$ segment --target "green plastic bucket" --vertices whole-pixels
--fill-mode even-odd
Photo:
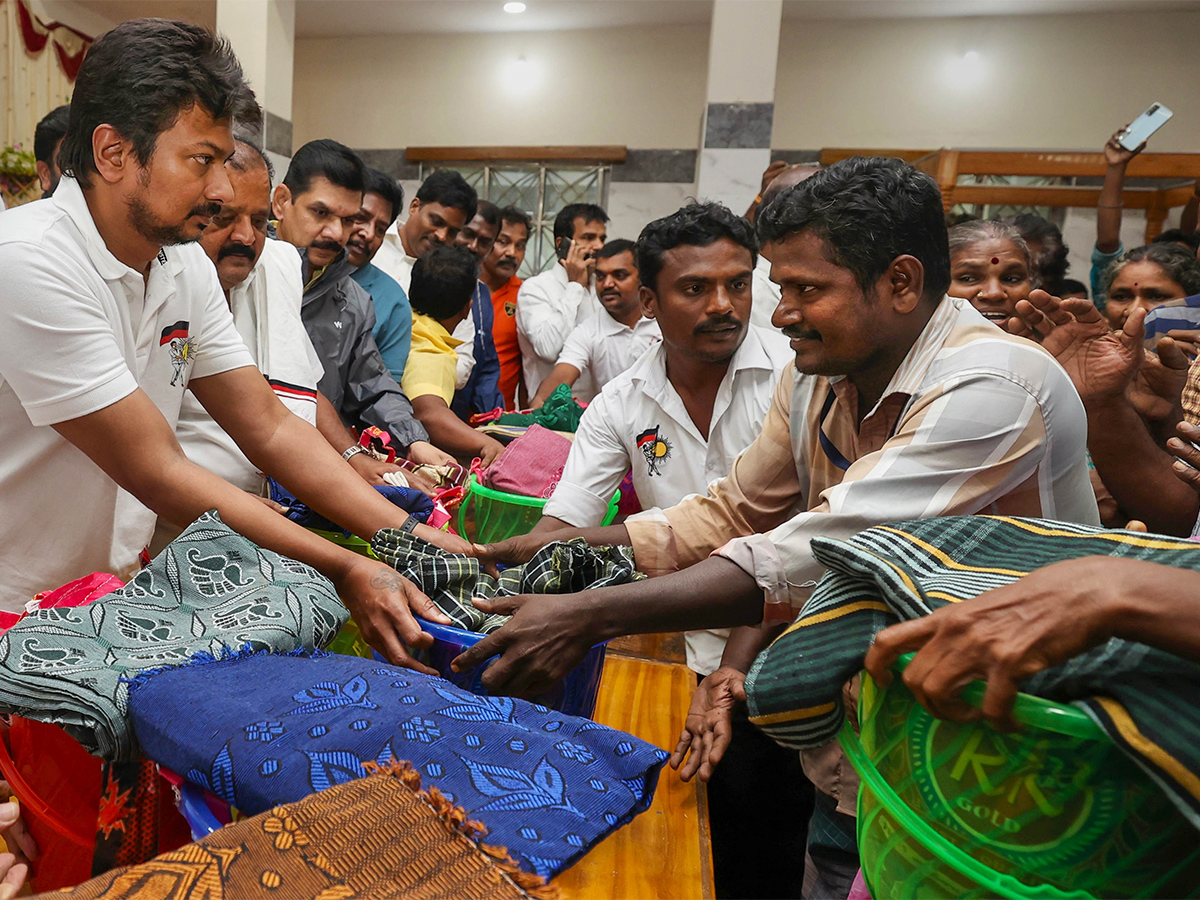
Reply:
[[[364,556],[376,558],[368,542],[353,534],[348,536],[340,531],[329,531],[321,529],[309,528],[311,532],[331,542]]]
[[[547,500],[500,491],[481,485],[473,472],[468,479],[467,492],[459,508],[458,531],[470,540],[480,543],[492,543],[530,533],[542,516]],[[609,525],[615,520],[620,493],[616,492],[608,505],[602,525]],[[468,506],[474,509],[474,530],[468,530]]]
[[[859,707],[859,735],[846,722],[840,741],[861,779],[857,825],[862,871],[873,898],[1069,898],[1200,897],[1200,836],[1154,782],[1080,709],[1021,694],[1013,706],[1019,731],[1004,734],[985,722],[962,724],[937,719],[921,707],[899,677],[883,690],[864,672]],[[961,696],[979,706],[985,685],[976,681]],[[911,658],[909,654],[896,666],[902,671]]]

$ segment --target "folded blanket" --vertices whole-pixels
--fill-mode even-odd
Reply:
[[[148,756],[250,814],[363,776],[367,764],[407,760],[451,801],[488,824],[490,842],[503,845],[525,870],[549,877],[564,869],[599,840],[649,807],[666,753],[636,738],[584,719],[566,716],[518,699],[471,695],[444,680],[358,658],[324,654],[312,657],[260,654],[230,660],[183,666],[140,679],[130,698],[137,736]]]
[[[494,420],[500,425],[529,425],[536,424],[548,429],[573,433],[577,431],[584,409],[573,397],[570,386],[560,385],[551,394],[539,409],[526,412],[503,413]]]
[[[132,759],[138,749],[127,719],[128,688],[123,679],[143,671],[190,660],[197,653],[216,655],[245,647],[277,651],[324,647],[350,616],[330,582],[308,566],[258,547],[226,526],[214,510],[202,515],[127,585],[83,607],[43,609],[28,614],[0,637],[0,711],[60,725],[90,751],[108,759]]]
[[[419,777],[407,766],[398,766],[270,810],[223,828],[198,841],[139,865],[117,869],[70,889],[40,896],[80,900],[194,900],[201,897],[246,900],[334,900],[338,898],[403,898],[407,900],[455,900],[484,897],[505,900],[547,895],[539,880],[515,870],[501,850],[480,844],[483,823],[469,821],[437,792],[421,790]]]
[[[350,532],[306,506],[274,479],[268,478],[268,487],[270,499],[288,508],[287,518],[303,527],[343,533],[349,537]],[[375,485],[375,490],[392,503],[404,510],[422,523],[426,523],[434,509],[434,501],[421,491],[416,489],[394,485]]]
[[[751,720],[782,744],[800,749],[820,747],[834,739],[844,717],[842,685],[859,670],[875,633],[896,621],[921,617],[949,602],[970,599],[1056,561],[1089,556],[1120,556],[1200,571],[1200,546],[1185,540],[1040,520],[973,516],[910,521],[871,528],[846,541],[817,537],[812,540],[813,554],[828,570],[794,624],[758,658],[745,681]],[[1080,706],[1160,785],[1189,821],[1200,826],[1200,665],[1145,645],[1114,639],[1088,653],[1025,680],[1021,691]]]
[[[477,559],[447,552],[412,535],[395,529],[381,529],[373,539],[370,547],[377,557],[412,581],[460,628],[479,633],[491,633],[511,618],[506,615],[485,615],[472,605],[471,598],[541,593],[569,593],[639,580],[645,576],[635,570],[631,550],[626,547],[592,547],[580,539],[552,543],[543,548],[527,563],[506,568],[497,579],[482,572]]]

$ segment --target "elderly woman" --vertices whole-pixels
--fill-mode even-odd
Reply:
[[[987,318],[1006,329],[1008,319],[1015,315],[1016,301],[1028,298],[1031,289],[1036,286],[1031,279],[1029,247],[1014,226],[999,221],[975,220],[956,225],[948,230],[951,270],[951,283],[948,293],[953,296],[966,299]]]
[[[1106,299],[1103,312],[1114,329],[1122,327],[1129,313],[1137,306],[1150,310],[1169,302],[1200,293],[1200,263],[1192,253],[1178,244],[1168,243],[1154,243],[1129,250],[1111,264],[1104,274],[1102,282]]]

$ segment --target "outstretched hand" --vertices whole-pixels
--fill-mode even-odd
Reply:
[[[414,618],[414,614],[431,621],[447,625],[454,624],[435,604],[410,581],[383,563],[363,557],[347,570],[337,583],[338,592],[349,609],[365,640],[394,664],[418,670],[427,674],[438,675],[437,671],[416,661],[404,647],[424,648],[432,643],[433,637],[421,629]]]
[[[1127,392],[1131,403],[1146,422],[1174,424],[1182,418],[1181,396],[1186,384],[1191,363],[1187,350],[1189,346],[1169,336],[1165,336],[1158,341],[1155,352],[1145,351],[1143,360]]]
[[[745,702],[745,673],[731,667],[721,667],[703,679],[693,694],[685,725],[676,747],[669,760],[671,767],[679,771],[681,780],[686,782],[696,775],[701,782],[708,782],[732,740],[732,716],[738,705]]]
[[[1014,333],[1035,336],[1066,370],[1084,403],[1109,401],[1122,397],[1138,372],[1145,355],[1143,348],[1145,310],[1137,307],[1128,316],[1122,329],[1114,332],[1091,301],[1083,299],[1058,299],[1040,289],[1031,292],[1028,300],[1017,301],[1017,317],[1010,321]]]

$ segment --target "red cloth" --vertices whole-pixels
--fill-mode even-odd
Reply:
[[[493,338],[501,369],[499,388],[505,400],[506,409],[511,410],[517,408],[516,394],[522,371],[521,353],[517,337],[516,310],[517,296],[522,280],[514,275],[506,284],[491,294],[494,310]]]
[[[39,609],[46,609],[62,607],[74,607],[86,605],[122,587],[124,583],[117,577],[109,573],[95,572],[53,590],[39,593],[33,599]],[[26,614],[0,611],[0,634],[8,630]]]

